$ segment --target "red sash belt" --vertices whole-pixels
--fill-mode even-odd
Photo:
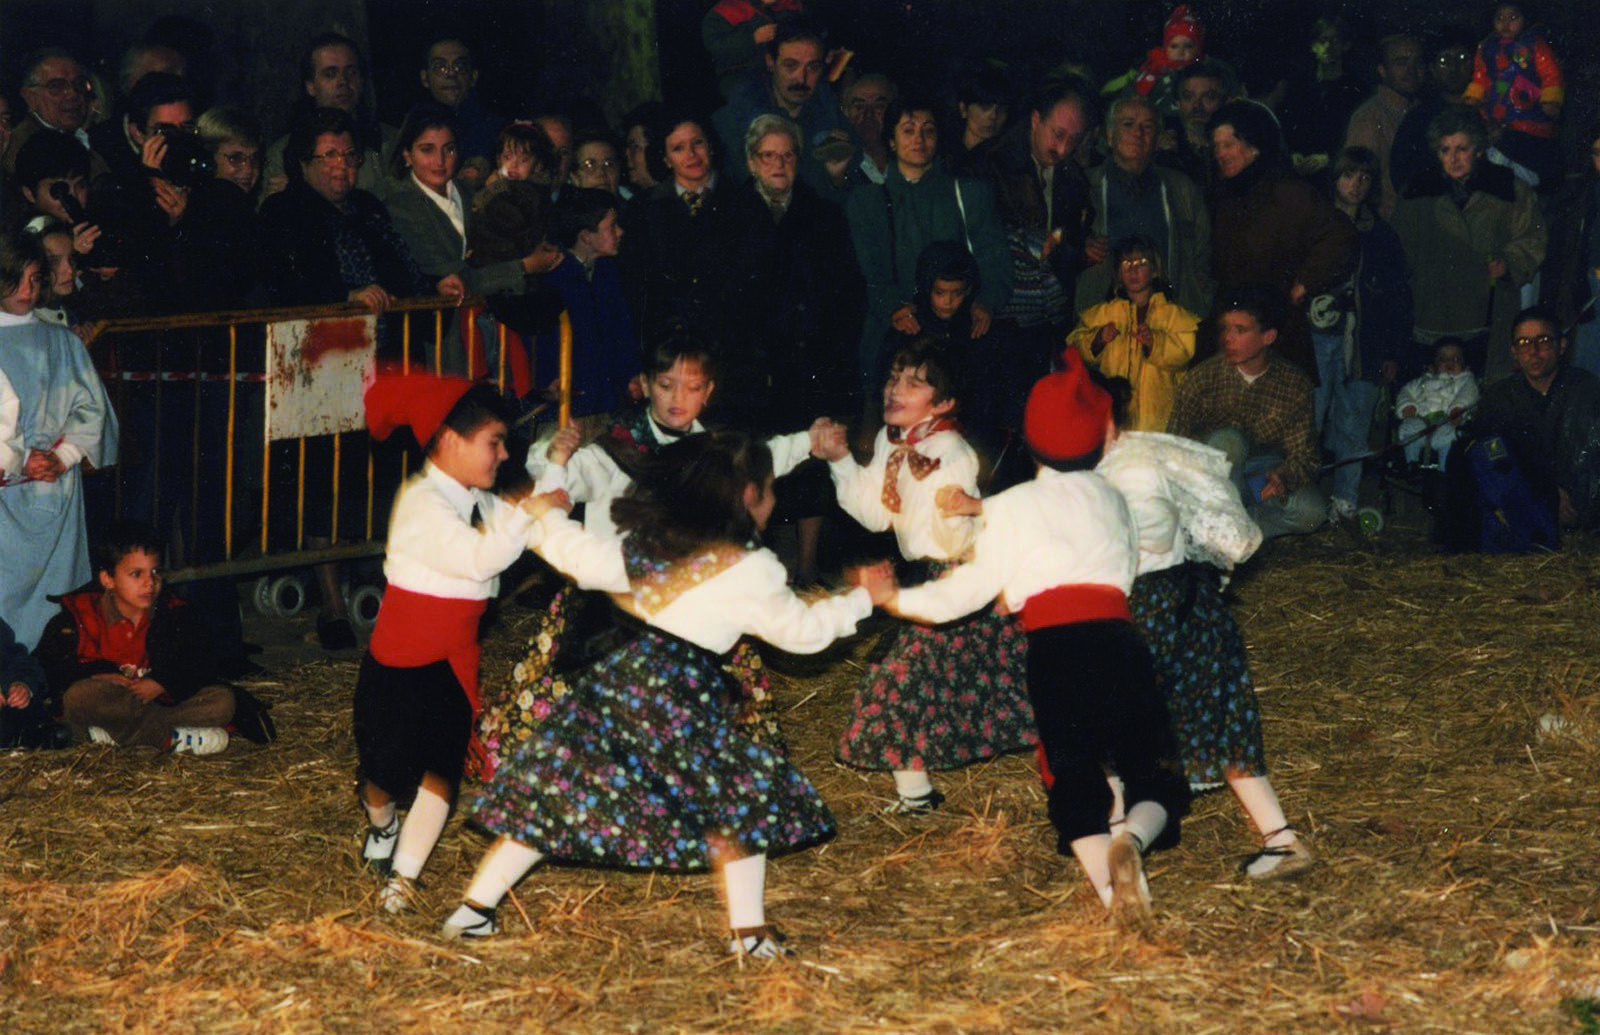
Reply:
[[[480,773],[487,756],[477,736],[476,722],[480,708],[478,673],[481,650],[478,640],[478,626],[488,601],[430,596],[390,585],[385,591],[368,650],[380,664],[398,668],[418,667],[444,660],[448,662],[469,701],[474,721],[468,752],[469,769]]]
[[[1022,609],[1022,620],[1026,630],[1031,631],[1050,626],[1105,619],[1132,620],[1126,594],[1115,586],[1096,584],[1080,584],[1053,588],[1028,598]]]

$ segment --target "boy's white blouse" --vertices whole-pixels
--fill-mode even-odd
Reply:
[[[478,600],[491,598],[498,592],[499,575],[529,547],[539,531],[530,514],[489,492],[468,488],[429,462],[403,486],[396,498],[388,536],[384,569],[388,583],[410,591],[438,597]],[[476,504],[483,522],[479,530],[471,526],[471,512]]]

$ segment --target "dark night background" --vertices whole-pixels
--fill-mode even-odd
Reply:
[[[421,95],[416,75],[424,43],[436,33],[461,31],[480,57],[480,93],[491,109],[526,114],[550,101],[589,99],[614,116],[658,88],[672,98],[713,107],[715,95],[699,39],[699,22],[709,0],[0,0],[0,78],[14,100],[20,55],[42,43],[65,44],[113,73],[120,50],[146,32],[179,41],[191,56],[191,71],[216,100],[252,102],[275,134],[299,88],[297,63],[306,38],[332,27],[367,44],[373,65],[371,83],[381,117],[393,123]],[[1087,66],[1102,78],[1128,69],[1156,40],[1171,3],[1140,0],[810,0],[809,7],[831,30],[835,42],[856,51],[855,68],[885,70],[903,84],[941,90],[985,58],[1005,62],[1020,83],[1067,62]],[[1194,4],[1208,26],[1207,50],[1246,70],[1273,61],[1297,64],[1307,59],[1307,27],[1320,13],[1341,13],[1356,27],[1356,68],[1370,70],[1373,44],[1385,33],[1458,28],[1479,39],[1487,32],[1491,4],[1427,0],[1200,0]],[[1600,37],[1593,0],[1558,0],[1535,5],[1569,75],[1567,126],[1575,131],[1595,117],[1600,89]],[[659,57],[628,70],[619,41],[641,41],[638,52]]]

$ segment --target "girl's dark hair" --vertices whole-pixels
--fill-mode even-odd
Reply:
[[[443,431],[448,428],[464,438],[469,438],[485,425],[496,422],[509,426],[515,421],[516,413],[510,403],[492,386],[480,383],[474,385],[465,392],[446,415],[424,448],[425,454],[431,455],[437,446]]]
[[[681,360],[689,360],[698,364],[707,378],[714,380],[716,372],[714,349],[702,339],[680,324],[675,323],[665,326],[646,346],[641,357],[641,370],[647,379],[669,370]]]
[[[975,295],[981,286],[981,275],[977,263],[964,244],[954,241],[936,241],[927,245],[918,256],[915,279],[917,294],[924,298],[930,297],[936,280],[958,280],[967,283],[969,295]]]
[[[924,111],[932,116],[937,127],[941,105],[931,97],[913,94],[907,94],[897,98],[889,104],[885,112],[881,132],[881,142],[893,152],[893,144],[896,127],[904,116]]]
[[[647,553],[666,560],[679,560],[708,543],[725,542],[741,545],[754,539],[759,532],[745,502],[745,489],[752,484],[764,492],[773,473],[772,457],[765,442],[739,430],[720,430],[685,436],[651,455],[618,451],[614,456],[635,481],[628,495],[612,503],[611,515],[619,530],[636,536]]]
[[[923,369],[923,379],[934,389],[933,403],[952,401],[956,404],[950,413],[958,414],[967,391],[967,376],[965,354],[956,344],[943,337],[926,337],[917,339],[897,349],[892,358],[889,368],[891,372],[901,369]]]
[[[1152,290],[1161,292],[1170,299],[1173,294],[1170,284],[1165,280],[1161,251],[1156,242],[1146,235],[1134,234],[1117,240],[1112,246],[1110,253],[1112,280],[1108,298],[1128,298],[1127,294],[1120,281],[1120,266],[1124,258],[1133,255],[1145,256],[1153,267]]]
[[[670,183],[673,177],[665,159],[666,138],[683,124],[691,124],[701,131],[710,145],[712,165],[716,166],[720,151],[716,134],[709,119],[687,108],[663,108],[658,112],[654,123],[647,127],[648,142],[645,154],[648,169],[658,183]]]
[[[138,551],[145,552],[164,562],[166,546],[164,538],[150,525],[144,522],[130,519],[120,519],[113,522],[95,542],[92,553],[93,568],[96,574],[103,573],[113,575],[121,560],[133,552]]]
[[[19,288],[29,264],[37,264],[43,272],[47,265],[47,258],[37,237],[25,232],[18,231],[0,236],[0,297],[9,296]]]
[[[425,131],[432,129],[448,129],[455,140],[459,141],[459,133],[455,116],[448,108],[433,102],[426,102],[414,106],[405,117],[389,159],[389,172],[395,179],[403,179],[410,173],[405,154]]]
[[[303,166],[311,160],[318,139],[324,135],[349,135],[359,149],[361,145],[356,122],[346,111],[334,108],[313,108],[296,118],[292,125],[285,144],[284,171],[291,182],[304,182]]]
[[[599,188],[582,188],[569,185],[563,188],[551,214],[550,240],[564,249],[572,249],[582,231],[596,231],[608,212],[618,209],[621,202],[617,196]]]

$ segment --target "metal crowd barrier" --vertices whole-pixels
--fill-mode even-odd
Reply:
[[[370,368],[385,338],[406,372],[419,361],[436,372],[443,370],[448,314],[459,310],[465,341],[481,348],[482,299],[398,299],[377,319],[360,303],[261,309],[102,321],[87,328],[86,339],[120,422],[122,439],[119,461],[100,490],[104,512],[150,521],[177,541],[167,582],[250,575],[382,555],[385,530],[377,521],[406,475],[422,459],[419,449],[373,445],[360,422],[360,400],[330,381],[331,398],[319,402],[310,384],[318,357],[286,349],[275,366],[268,344],[293,335],[294,325],[338,330],[347,344],[356,324],[364,328],[360,360]],[[342,428],[329,434],[277,434],[268,413],[278,389],[286,401],[297,387],[307,393],[296,418],[309,422],[343,420]],[[572,338],[568,316],[561,314],[559,342],[558,419],[570,422]],[[499,323],[492,362],[476,362],[478,377],[504,389],[508,382],[508,346],[519,340]],[[307,546],[307,510],[326,504],[328,546]],[[364,453],[354,489],[345,483],[351,448]],[[351,491],[360,497],[353,534],[348,515]],[[326,462],[327,472],[308,468],[308,448]],[[320,474],[329,480],[318,485],[307,480]]]

